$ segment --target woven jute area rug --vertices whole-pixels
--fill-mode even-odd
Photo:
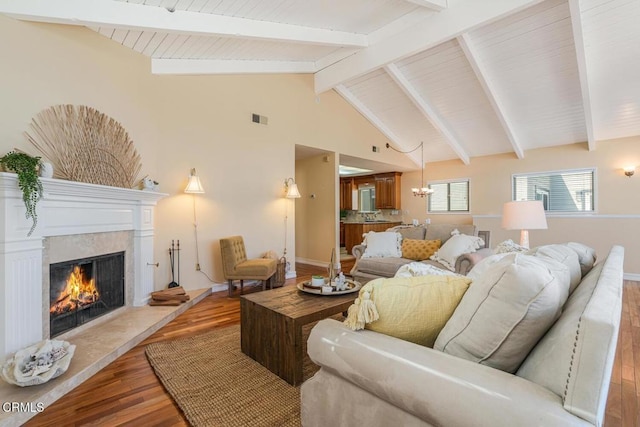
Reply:
[[[146,355],[159,379],[193,426],[300,426],[300,389],[290,385],[255,361],[242,353],[240,346],[240,326],[236,325],[215,330],[196,336],[151,344],[146,347]],[[318,369],[307,357],[304,364],[304,379],[312,376]],[[312,325],[308,325],[302,333],[308,335]]]

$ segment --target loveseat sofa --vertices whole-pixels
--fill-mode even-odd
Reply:
[[[490,231],[478,231],[476,225],[434,224],[428,226],[394,227],[387,231],[397,231],[405,238],[419,240],[440,240],[443,245],[452,237],[451,233],[456,229],[462,234],[481,237],[483,241],[481,248],[475,252],[465,253],[458,257],[455,263],[455,273],[466,275],[476,263],[492,253],[490,249]],[[399,257],[373,257],[369,258],[363,257],[366,249],[365,245],[361,244],[353,247],[352,254],[357,258],[350,273],[354,280],[364,284],[373,279],[393,277],[400,267],[415,260]],[[421,262],[443,269],[448,268],[437,261],[428,259]]]
[[[301,387],[301,413],[303,427],[356,425],[379,426],[395,425],[412,426],[602,426],[620,324],[624,249],[615,245],[607,257],[591,268],[572,289],[559,317],[532,349],[514,374],[443,352],[368,330],[354,331],[336,320],[323,320],[314,327],[308,341],[308,352],[311,359],[322,368]]]

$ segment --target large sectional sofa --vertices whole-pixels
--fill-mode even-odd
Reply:
[[[490,233],[486,231],[479,231],[475,225],[437,224],[431,224],[427,226],[394,227],[387,230],[399,232],[404,238],[422,240],[440,240],[443,246],[451,237],[451,233],[456,229],[462,234],[481,237],[484,243],[481,249],[474,252],[462,254],[455,262],[455,273],[466,275],[476,263],[492,253],[490,249]],[[401,266],[415,261],[414,260],[401,257],[380,257],[362,258],[367,246],[361,244],[353,247],[352,252],[356,260],[350,274],[354,280],[364,284],[373,279],[393,277]],[[420,262],[440,268],[447,269],[441,263],[428,259]]]
[[[534,341],[532,351],[523,353],[524,361],[511,373],[487,365],[485,360],[472,360],[369,330],[354,331],[342,323],[329,319],[319,322],[313,329],[308,341],[308,355],[322,368],[301,388],[302,422],[305,427],[365,425],[372,426],[602,426],[621,317],[624,248],[615,245],[606,258],[598,261],[592,268],[578,269],[578,280],[572,282],[568,297],[560,309],[561,314],[538,341]],[[463,306],[466,298],[481,279],[476,278],[469,286],[456,310]],[[487,322],[486,328],[495,329],[501,327],[495,322]],[[529,280],[525,274],[524,285]]]

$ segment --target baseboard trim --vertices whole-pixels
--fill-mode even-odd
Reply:
[[[327,268],[329,266],[329,262],[316,260],[309,259],[298,257],[296,257],[296,263],[299,263],[311,265],[319,267],[323,267]]]
[[[228,284],[224,283],[214,283],[211,287],[211,292],[213,293],[228,290]]]
[[[211,287],[211,291],[212,293],[224,291],[228,291],[228,283],[220,283],[214,282]],[[244,286],[256,286],[261,285],[261,281],[257,280],[244,280]],[[290,271],[285,274],[285,279],[288,279],[297,277],[296,271]],[[239,282],[234,280],[234,285],[239,286]]]
[[[636,281],[640,282],[640,274],[634,273],[625,273],[623,276],[624,280]]]

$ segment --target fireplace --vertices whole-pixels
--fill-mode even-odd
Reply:
[[[101,316],[102,320],[116,316],[128,306],[145,306],[154,287],[154,213],[156,202],[167,194],[46,178],[41,179],[44,188],[43,197],[38,206],[39,223],[31,235],[27,235],[31,224],[27,219],[16,174],[0,172],[0,275],[0,364],[10,353],[59,333],[51,333],[50,310],[52,297],[58,299],[62,289],[51,290],[51,266],[69,260],[80,260],[123,251],[127,254],[124,258],[124,306]],[[80,319],[87,310],[76,313]],[[104,297],[104,291],[98,289],[99,296]],[[83,325],[72,332],[82,329]]]
[[[84,324],[125,304],[125,272],[124,251],[95,257],[57,263],[50,265],[50,299],[49,311],[50,335],[53,337]]]

